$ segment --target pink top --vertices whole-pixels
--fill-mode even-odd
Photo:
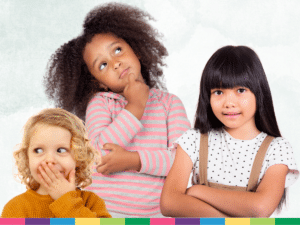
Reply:
[[[179,98],[173,94],[167,93],[157,89],[150,89],[149,98],[143,116],[140,121],[128,111],[124,108],[127,102],[123,96],[110,92],[105,92],[97,93],[88,104],[86,115],[86,124],[89,137],[93,145],[96,149],[100,150],[100,146],[106,143],[114,143],[119,145],[130,151],[136,151],[140,154],[141,168],[140,172],[130,171],[116,173],[106,176],[99,173],[93,173],[93,184],[88,189],[93,191],[105,200],[108,211],[123,217],[137,216],[138,217],[152,217],[161,215],[159,204],[161,192],[165,179],[173,163],[173,157],[168,149],[177,138],[190,128],[190,124],[187,118],[184,106]],[[101,150],[102,155],[108,154],[103,150]]]

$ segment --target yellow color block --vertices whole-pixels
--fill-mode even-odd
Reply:
[[[75,218],[75,225],[100,225],[100,218]]]
[[[250,225],[250,218],[225,218],[225,225]]]

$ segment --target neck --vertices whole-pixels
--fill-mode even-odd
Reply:
[[[44,189],[42,185],[40,185],[40,186],[37,190],[36,192],[41,195],[48,195],[48,193],[45,189],[45,187]]]
[[[257,136],[260,132],[256,127],[257,126],[251,127],[246,126],[246,127],[235,128],[231,128],[225,127],[225,129],[233,138],[243,140],[251,140]]]

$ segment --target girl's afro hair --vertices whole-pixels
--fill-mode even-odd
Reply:
[[[89,71],[83,59],[83,52],[87,42],[91,42],[94,35],[104,33],[109,33],[126,41],[131,47],[140,60],[141,66],[141,72],[146,83],[151,88],[160,88],[165,89],[162,79],[163,75],[162,67],[165,65],[163,61],[164,57],[168,55],[166,48],[159,40],[162,36],[149,23],[150,20],[154,20],[148,13],[134,7],[125,4],[115,3],[108,3],[110,4],[101,5],[95,8],[87,14],[83,26],[83,33],[79,36],[62,45],[52,56],[49,62],[46,74],[44,78],[44,84],[46,88],[46,93],[49,98],[54,101],[56,106],[64,109],[75,114],[79,117],[84,120],[86,108],[89,101],[96,92],[105,91],[100,88],[96,80]]]

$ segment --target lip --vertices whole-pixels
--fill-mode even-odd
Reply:
[[[226,117],[232,119],[234,119],[238,117],[240,114],[241,116],[241,113],[235,112],[228,112],[224,113],[221,113]]]
[[[121,79],[126,75],[127,75],[130,68],[128,66],[128,68],[122,71],[119,77]]]

